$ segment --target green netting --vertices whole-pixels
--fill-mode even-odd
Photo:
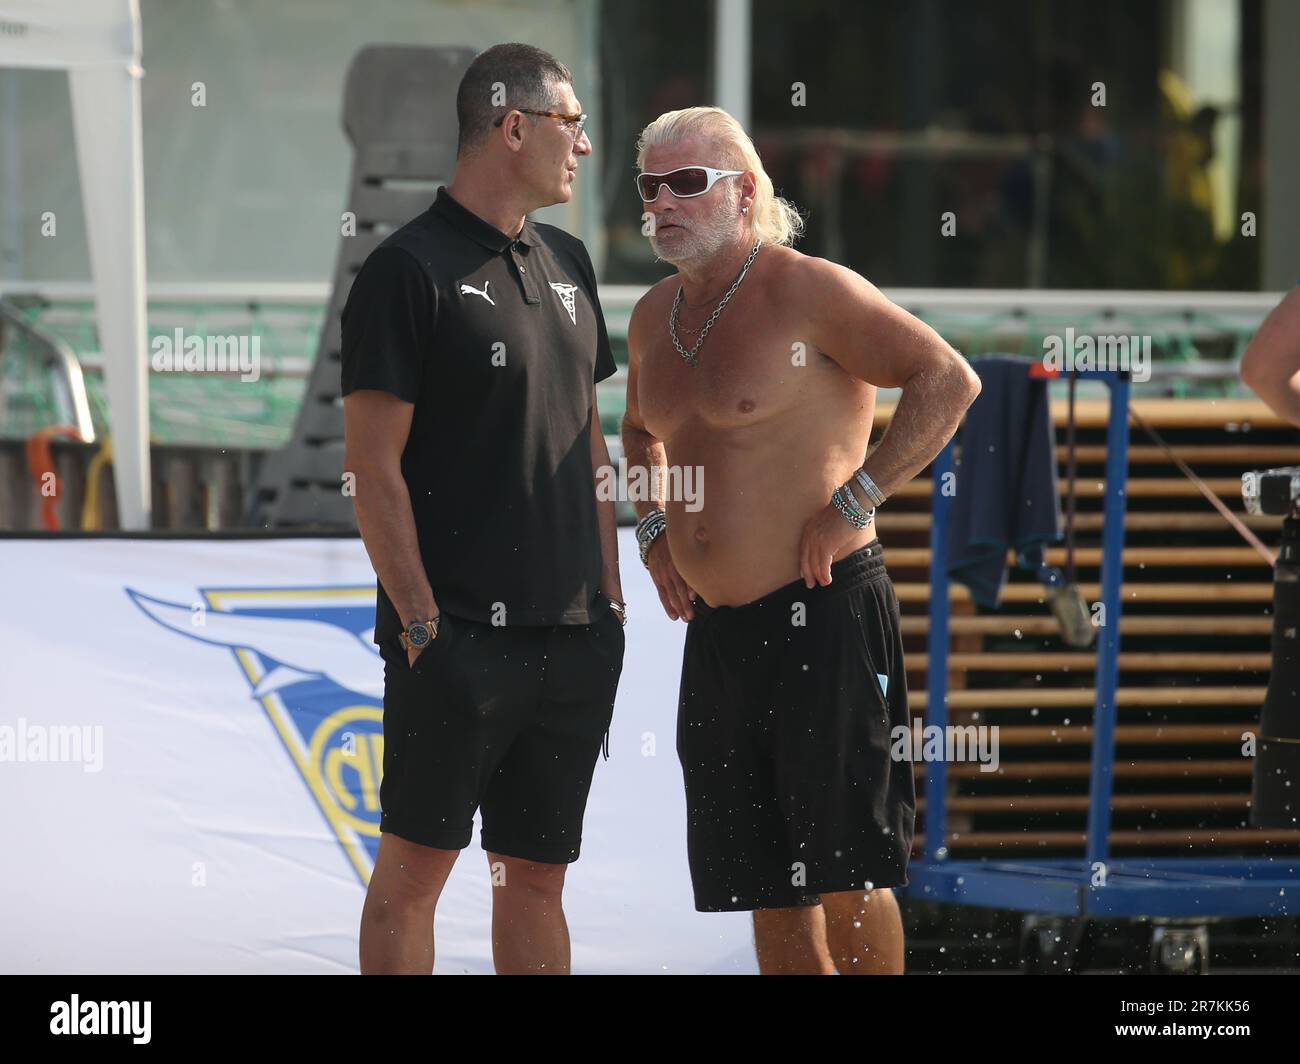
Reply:
[[[150,431],[156,441],[164,444],[273,449],[288,442],[306,386],[323,319],[323,308],[314,304],[262,306],[249,304],[172,303],[150,307],[150,340],[182,329],[186,336],[242,335],[259,341],[260,378],[246,382],[236,373],[150,372]],[[0,436],[20,439],[58,420],[55,386],[38,347],[16,330],[12,330],[0,366]],[[68,343],[83,361],[87,394],[96,431],[103,435],[110,430],[104,379],[98,362],[98,340],[91,303],[69,301],[27,308],[27,318]]]
[[[260,342],[261,369],[258,381],[242,381],[237,374],[150,372],[151,433],[160,444],[275,449],[288,442],[316,352],[325,313],[322,305],[309,303],[170,302],[150,304],[150,339],[182,329],[187,336],[241,335]],[[1008,308],[958,314],[916,309],[916,313],[968,357],[997,352],[1042,355],[1044,338],[1073,328],[1076,334],[1107,335],[1118,331],[1112,318],[1104,312],[1022,313]],[[1125,333],[1150,335],[1154,360],[1164,363],[1231,363],[1239,359],[1254,330],[1212,314],[1192,310],[1126,315]],[[15,330],[9,332],[9,344],[0,360],[0,437],[23,438],[58,419],[52,380],[37,351]],[[91,302],[67,300],[27,307],[27,318],[67,341],[83,362],[92,415],[99,433],[109,431],[103,377],[97,366],[98,341]],[[1175,396],[1216,397],[1249,394],[1231,376],[1218,380],[1187,376],[1170,384]],[[617,435],[625,407],[625,378],[622,374],[601,387],[599,398],[602,426],[607,434]],[[626,366],[627,307],[610,307],[606,317],[616,360]]]

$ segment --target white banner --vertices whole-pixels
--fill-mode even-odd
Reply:
[[[9,973],[355,973],[361,906],[377,843],[383,663],[373,646],[374,577],[360,539],[0,539],[0,801],[5,872],[0,879],[0,969]],[[686,857],[684,795],[675,746],[675,715],[684,624],[668,621],[640,561],[630,528],[619,531],[629,617],[626,659],[610,739],[611,759],[599,761],[584,826],[583,855],[567,875],[565,901],[576,973],[756,972],[748,914],[700,914],[693,907]],[[446,886],[437,915],[437,973],[491,973],[489,869],[476,833]]]

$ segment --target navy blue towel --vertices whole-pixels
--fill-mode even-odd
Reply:
[[[1062,539],[1061,513],[1047,380],[1028,377],[1030,360],[991,355],[971,361],[982,383],[982,392],[966,413],[961,439],[961,460],[957,470],[956,491],[949,526],[949,577],[966,585],[979,605],[996,608],[1006,577],[1007,547],[1041,560],[1042,546]]]

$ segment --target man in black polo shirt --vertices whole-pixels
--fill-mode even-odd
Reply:
[[[547,53],[523,44],[498,45],[475,58],[458,90],[459,147],[455,176],[427,211],[390,235],[364,262],[342,313],[342,391],[345,398],[346,469],[355,473],[357,522],[379,580],[375,638],[385,662],[381,840],[362,915],[360,954],[362,972],[432,972],[434,908],[458,852],[468,844],[477,809],[494,884],[493,949],[497,972],[568,972],[570,943],[560,901],[565,869],[579,854],[582,821],[594,766],[609,726],[624,647],[613,503],[596,499],[596,470],[610,463],[595,403],[595,383],[615,372],[589,257],[581,241],[554,227],[529,221],[529,211],[568,200],[579,157],[591,153],[569,71]]]

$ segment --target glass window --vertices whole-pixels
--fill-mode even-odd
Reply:
[[[1260,242],[1240,235],[1240,213],[1259,209],[1261,36],[1259,1],[1181,0],[1136,4],[1122,0],[1020,1],[974,4],[921,0],[911,3],[753,0],[751,133],[779,192],[804,210],[809,225],[800,250],[845,263],[882,286],[1252,289],[1259,287]],[[712,7],[669,0],[650,6],[605,3],[600,11],[605,128],[602,190],[608,234],[607,281],[646,283],[664,275],[639,231],[640,208],[629,180],[636,132],[665,109],[711,102]]]

